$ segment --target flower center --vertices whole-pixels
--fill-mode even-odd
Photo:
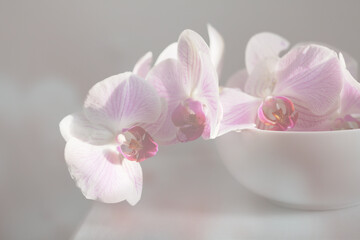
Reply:
[[[172,114],[172,122],[177,128],[178,126],[177,137],[180,142],[185,142],[194,140],[200,137],[204,131],[206,119],[201,102],[194,100],[189,98],[183,102],[178,105],[175,109]]]
[[[122,156],[129,160],[134,161],[140,162],[148,158],[153,156],[157,154],[158,149],[158,145],[146,131],[140,127],[136,126],[125,130],[117,136],[117,141],[118,145],[117,149]]]
[[[298,117],[298,113],[295,112],[294,105],[291,100],[285,97],[279,96],[274,97],[270,96],[263,101],[258,110],[258,117],[261,123],[265,125],[264,127],[259,124],[259,128],[265,129],[268,128],[272,130],[278,130],[283,131],[294,127]]]
[[[348,114],[349,115],[345,115],[343,118],[339,118],[335,119],[333,127],[333,130],[342,130],[355,129],[360,128],[360,122],[359,120],[360,116],[355,116]]]

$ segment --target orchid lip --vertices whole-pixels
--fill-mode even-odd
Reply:
[[[117,149],[120,154],[125,158],[129,160],[134,161],[140,162],[155,155],[158,150],[158,145],[153,139],[148,132],[146,132],[142,127],[136,126],[125,130],[117,136],[116,140],[118,144]]]
[[[274,97],[269,95],[262,103],[258,109],[258,117],[261,123],[265,124],[265,128],[267,127],[273,130],[285,131],[294,127],[298,118],[298,114],[295,110],[294,105],[291,100],[287,98],[282,96],[278,96]]]
[[[194,140],[200,137],[204,131],[206,119],[203,109],[202,103],[189,98],[178,105],[172,114],[172,121],[174,125],[178,128],[177,135],[177,139],[181,142],[185,142]]]

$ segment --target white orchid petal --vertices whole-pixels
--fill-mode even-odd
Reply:
[[[97,200],[108,203],[116,203],[124,200],[128,200],[130,204],[134,205],[140,199],[142,188],[142,173],[140,164],[136,162],[128,163],[129,160],[121,159],[116,151],[109,147],[105,146],[101,147],[82,142],[74,138],[72,138],[67,142],[65,150],[65,158],[72,178],[76,181],[77,185],[82,191],[85,197],[89,199]]]
[[[60,123],[60,131],[65,141],[69,141],[72,138],[76,138],[89,143],[96,145],[103,145],[108,143],[114,140],[114,134],[110,131],[104,126],[100,124],[91,123],[89,120],[87,120],[83,113],[75,113],[65,117]]]
[[[346,52],[342,52],[342,53],[346,66],[347,69],[350,73],[355,79],[358,77],[358,62],[352,57],[347,53]]]
[[[179,64],[177,60],[171,59],[166,59],[155,66],[150,72],[148,76],[148,82],[154,86],[158,93],[161,98],[165,99],[166,103],[166,107],[162,113],[160,120],[162,123],[162,127],[157,131],[154,134],[155,139],[160,139],[159,142],[173,143],[176,139],[176,133],[177,129],[172,122],[171,117],[174,110],[179,104],[179,103],[187,98],[186,94],[181,83],[181,77],[179,73]]]
[[[156,61],[155,64],[156,65],[163,61],[167,59],[177,59],[177,53],[178,43],[176,42],[174,42],[167,47],[161,52]]]
[[[84,113],[86,117],[90,122],[103,125],[115,133],[139,123],[152,123],[157,121],[161,113],[162,108],[160,99],[155,89],[146,81],[131,73],[123,73],[106,79],[96,84],[90,91],[84,105]]]
[[[210,55],[210,51],[208,46],[202,37],[197,33],[191,30],[186,30],[181,33],[178,42],[178,58],[180,62],[181,66],[181,71],[182,75],[181,78],[182,84],[186,93],[191,96],[193,91],[196,89],[202,77],[201,75],[206,71],[208,71],[203,64],[204,60],[210,59],[210,63],[212,64]],[[208,62],[206,62],[206,67],[208,67]]]
[[[339,58],[340,56],[341,55],[343,63],[347,66],[346,67],[351,74],[356,80],[358,76],[358,62],[348,53],[335,47],[325,43],[319,42],[303,42],[301,43],[296,44],[294,48],[299,46],[314,45],[319,45],[324,46],[333,50],[338,53],[339,53]]]
[[[285,50],[289,47],[289,42],[281,36],[271,33],[267,32],[263,32],[255,35],[251,37],[246,47],[245,58],[245,62],[247,70],[249,74],[253,71],[257,64],[268,58],[278,58],[280,53]]]
[[[317,116],[321,116],[325,114],[330,114],[338,108],[340,94],[343,84],[343,69],[336,53],[330,49],[319,45],[309,45],[307,46],[301,46],[294,48],[281,58],[278,66],[277,81],[273,94],[277,96],[284,96],[289,98],[294,104],[301,105],[303,109],[307,109]],[[299,119],[302,117],[299,113]]]
[[[244,91],[249,94],[258,97],[264,98],[267,96],[272,95],[272,93],[277,81],[276,76],[276,71],[279,58],[270,58],[270,57],[258,63],[254,68],[250,75],[249,75],[244,87]]]
[[[205,139],[211,139],[216,138],[223,112],[222,111],[222,107],[220,101],[219,92],[219,88],[217,74],[209,58],[206,57],[202,59],[202,69],[203,69],[196,94],[196,98],[197,98],[205,105],[206,123],[205,128],[202,136]]]
[[[341,116],[345,116],[347,114],[360,114],[360,83],[356,81],[354,77],[352,75],[348,70],[344,69],[344,76],[345,78],[344,85],[343,89],[341,93],[341,101],[340,114]]]
[[[145,79],[146,76],[151,68],[152,64],[152,52],[148,52],[142,57],[141,57],[135,65],[133,71],[133,73],[140,77]]]
[[[209,24],[208,23],[207,28],[208,28],[209,40],[210,53],[212,61],[217,71],[218,76],[222,75],[221,74],[222,69],[223,65],[223,58],[225,46],[223,38],[217,30]]]
[[[252,128],[256,127],[256,121],[258,109],[260,105],[262,100],[258,98],[253,97],[243,92],[238,89],[228,88],[223,88],[220,95],[220,98],[223,109],[223,118],[220,125],[220,129],[218,135],[219,136],[235,130],[240,130],[248,128]]]
[[[209,47],[201,36],[195,32],[190,30],[186,30],[179,36],[178,57],[180,62],[181,80],[185,92],[190,97],[203,103],[206,117],[206,124],[202,135],[203,139],[216,138],[222,115],[222,108],[219,99],[219,89],[218,76],[214,65],[211,58]]]

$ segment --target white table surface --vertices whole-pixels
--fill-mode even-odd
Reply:
[[[132,207],[126,203],[110,204],[94,203],[92,209],[72,237],[77,240],[84,239],[226,239],[352,239],[360,239],[360,207],[354,207],[340,210],[326,211],[304,211],[282,208],[254,195],[234,180],[222,163],[217,154],[215,145],[213,141],[197,141],[197,142],[163,148],[156,158],[145,161],[143,165],[144,175],[144,189],[142,199],[136,206]]]

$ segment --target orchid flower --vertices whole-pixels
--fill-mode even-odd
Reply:
[[[281,130],[315,130],[320,129],[322,125],[337,109],[339,105],[340,95],[343,84],[343,77],[341,63],[336,53],[328,48],[320,45],[311,44],[293,47],[285,56],[280,57],[280,53],[288,48],[289,44],[287,40],[277,35],[270,33],[261,33],[252,37],[247,45],[245,58],[246,70],[241,70],[231,77],[228,83],[229,88],[224,88],[220,95],[224,113],[219,133],[221,135],[231,131],[257,127],[262,129]]]
[[[108,203],[113,203],[127,200],[132,206],[140,200],[142,189],[142,171],[139,162],[157,154],[158,146],[153,137],[151,125],[156,125],[162,110],[161,101],[155,89],[148,83],[137,75],[128,72],[110,77],[94,85],[86,98],[82,112],[69,115],[62,120],[60,124],[61,133],[66,141],[65,158],[71,175],[87,199],[99,200]]]
[[[209,48],[200,35],[190,30],[186,30],[181,34],[177,43],[172,44],[163,51],[156,62],[154,68],[147,74],[147,79],[157,90],[159,95],[166,100],[168,106],[168,110],[165,115],[165,122],[161,130],[162,134],[167,136],[168,142],[172,143],[177,142],[185,142],[195,140],[201,136],[205,139],[216,138],[222,114],[222,110],[219,97],[218,75],[217,71],[221,71],[223,44],[221,36],[209,25],[210,44],[213,48]]]

